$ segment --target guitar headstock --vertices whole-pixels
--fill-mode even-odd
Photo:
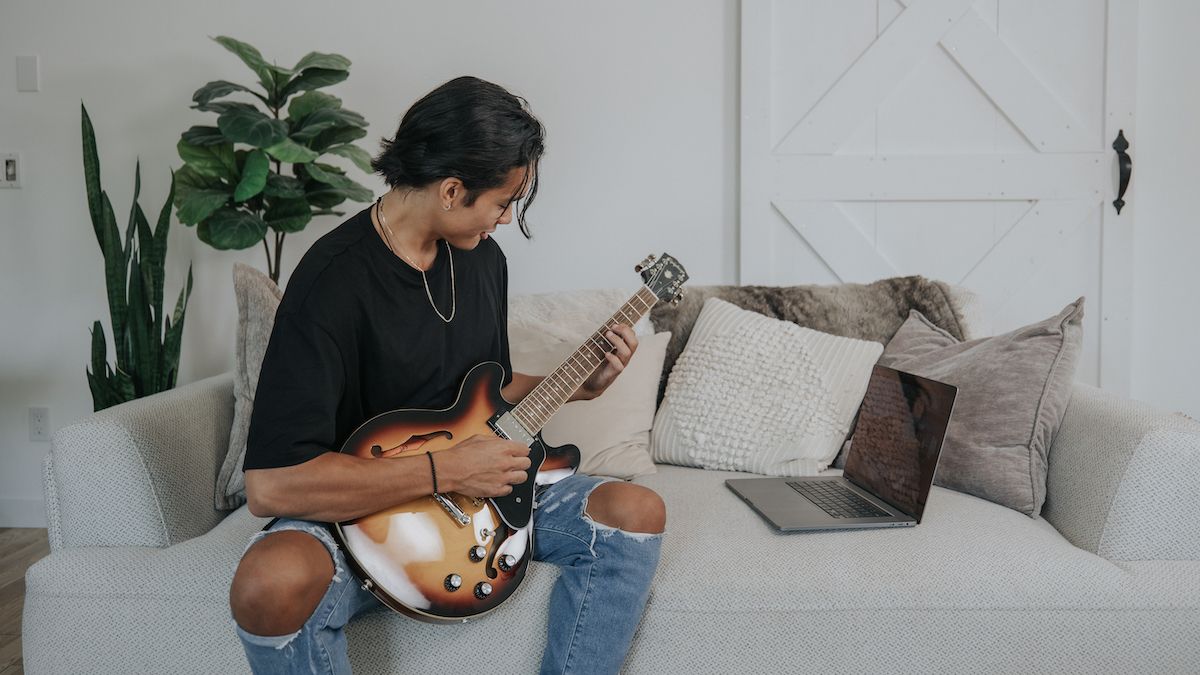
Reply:
[[[688,278],[686,270],[676,259],[664,252],[661,257],[656,260],[653,254],[646,257],[642,262],[635,266],[635,271],[640,273],[646,286],[662,301],[677,305],[682,300],[683,294],[681,288]]]

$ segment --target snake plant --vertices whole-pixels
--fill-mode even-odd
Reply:
[[[133,202],[123,241],[118,229],[114,210],[100,182],[100,167],[93,125],[85,107],[81,104],[84,173],[89,210],[96,237],[104,257],[106,287],[116,360],[115,368],[109,365],[104,330],[99,320],[95,321],[91,333],[91,366],[87,373],[95,411],[172,388],[176,382],[186,307],[192,288],[192,273],[190,264],[185,288],[181,291],[172,317],[164,317],[162,312],[164,269],[171,208],[175,190],[175,178],[173,174],[168,196],[153,232],[138,202],[140,190],[140,160],[136,166]]]

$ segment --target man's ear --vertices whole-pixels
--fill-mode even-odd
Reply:
[[[466,191],[465,186],[459,177],[449,177],[444,179],[441,183],[439,191],[439,199],[443,205],[448,203],[452,204],[456,202],[465,195]]]

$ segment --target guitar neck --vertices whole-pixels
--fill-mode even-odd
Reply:
[[[605,355],[614,348],[604,334],[608,327],[616,323],[623,323],[632,326],[644,316],[659,299],[654,292],[644,285],[571,355],[526,396],[511,412],[531,435],[538,433],[559,409],[605,360]]]

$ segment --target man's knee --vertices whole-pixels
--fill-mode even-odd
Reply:
[[[312,535],[294,530],[284,530],[268,534],[249,548],[239,564],[230,589],[230,605],[235,620],[242,629],[254,635],[270,636],[294,633],[308,620],[326,592],[334,574],[334,564],[328,549]]]
[[[653,491],[637,484],[618,482],[606,482],[595,488],[589,497],[586,512],[594,521],[629,532],[657,534],[664,532],[666,520],[666,511],[665,502]]]

